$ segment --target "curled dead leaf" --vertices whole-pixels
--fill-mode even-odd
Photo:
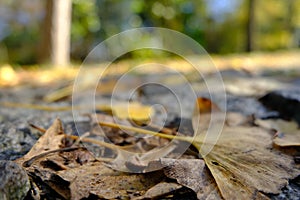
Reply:
[[[277,132],[274,136],[273,140],[274,144],[275,144],[282,147],[296,146],[300,146],[300,132],[299,125],[294,121],[287,121],[279,119],[275,119],[263,120],[258,119],[254,121],[256,122],[255,123],[265,128],[269,129],[273,129],[277,130]]]
[[[61,120],[58,117],[49,128],[39,139],[27,154],[21,158],[15,161],[17,162],[17,163],[22,165],[25,161],[30,159],[33,157],[46,152],[54,150],[60,149],[63,145],[62,141],[65,136],[62,126]]]

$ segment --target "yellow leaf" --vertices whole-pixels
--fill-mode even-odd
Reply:
[[[129,103],[119,104],[112,107],[112,113],[121,119],[130,119],[136,121],[143,122],[141,121],[146,121],[150,119],[153,113],[153,110],[151,106],[142,105],[142,104],[135,102],[131,102]]]

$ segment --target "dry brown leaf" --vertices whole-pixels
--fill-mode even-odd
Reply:
[[[33,157],[49,151],[54,150],[61,148],[62,144],[62,140],[65,136],[63,130],[61,120],[57,118],[45,133],[38,140],[28,153],[21,158],[15,161],[19,164],[23,164],[23,162],[32,158]]]
[[[108,199],[123,198],[132,198],[144,195],[148,190],[147,197],[156,195],[160,196],[171,192],[180,188],[182,186],[172,184],[159,190],[159,186],[151,188],[159,183],[165,178],[164,174],[160,171],[141,174],[136,174],[126,173],[111,169],[108,164],[104,164],[95,160],[87,150],[83,148],[78,148],[70,151],[64,151],[56,152],[40,157],[26,167],[26,171],[40,183],[45,184],[51,188],[60,196],[66,199],[79,199],[92,197]],[[53,124],[37,142],[29,153],[17,162],[22,163],[40,155],[45,152],[62,149],[62,140],[64,136],[61,123],[58,118]],[[121,167],[125,167],[127,162],[136,154],[125,153],[116,148],[119,157],[123,157],[123,162]],[[147,157],[152,155],[145,154],[141,157],[141,161],[152,159]],[[115,165],[117,158],[110,163]],[[165,149],[159,155],[169,151]],[[154,152],[153,156],[158,156]]]
[[[102,162],[90,160],[83,164],[79,163],[70,156],[70,158],[66,158],[70,152],[67,153],[50,155],[43,159],[33,163],[30,167],[26,168],[26,171],[39,182],[47,185],[63,198],[68,199],[83,199],[93,197],[104,199],[112,199],[123,198],[127,199],[143,195],[149,189],[163,180],[165,175],[160,171],[142,174],[134,174],[117,171],[112,169]],[[84,150],[78,149],[73,152],[73,154],[78,154]]]
[[[273,129],[277,130],[277,132],[274,137],[273,142],[277,145],[283,147],[296,146],[300,146],[300,132],[299,125],[294,121],[287,121],[279,119],[262,120],[258,119],[254,121],[256,122],[255,123],[265,128],[269,129]]]
[[[125,145],[121,147],[123,148],[115,151],[116,154],[113,161],[110,163],[112,168],[121,170],[122,171],[133,171],[131,172],[151,171],[155,169],[148,168],[148,163],[153,160],[156,160],[171,153],[175,149],[177,145],[176,141],[170,144],[169,140],[164,139],[159,137],[155,137],[147,138],[149,137],[141,138],[138,136],[145,136],[143,135],[139,135],[133,131],[131,131],[107,127],[99,127],[98,123],[99,121],[114,122],[114,120],[112,116],[100,114],[92,115],[91,116],[94,126],[91,132],[93,134],[105,136],[106,135],[108,139],[116,144],[121,145]],[[125,119],[117,122],[128,127],[134,127],[126,120]],[[123,143],[115,143],[117,139]]]
[[[210,134],[213,132],[212,136],[210,135],[205,135],[205,130],[202,129],[208,125],[200,125],[201,129],[195,129],[195,138],[184,136],[177,136],[158,133],[120,125],[101,122],[100,124],[106,126],[125,129],[151,135],[155,135],[160,137],[179,140],[191,143],[197,148],[203,157],[217,184],[223,198],[228,199],[269,199],[263,193],[271,193],[275,194],[279,193],[284,186],[287,185],[289,179],[299,176],[300,172],[299,166],[296,166],[291,156],[282,153],[278,150],[272,148],[272,136],[267,130],[259,127],[253,127],[245,125],[236,125],[231,127],[223,124],[222,118],[223,112],[214,113],[216,120],[212,122],[212,128]],[[220,136],[215,133],[217,126],[223,126]],[[211,118],[210,114],[203,114],[200,119]],[[219,137],[214,139],[215,134]]]
[[[213,199],[215,200],[222,199],[215,181],[211,175],[203,160],[195,159],[178,159],[162,158],[160,161],[164,168],[164,173],[168,178],[176,179],[178,183],[193,190],[197,194],[197,198],[201,200]]]
[[[109,199],[118,198],[131,198],[145,194],[146,191],[163,180],[164,176],[162,172],[158,171],[150,173],[140,174],[134,174],[117,171],[110,168],[105,164],[99,161],[95,161],[90,152],[83,148],[75,148],[70,151],[65,151],[57,152],[40,157],[25,168],[27,172],[33,179],[41,184],[47,185],[55,191],[58,196],[67,199],[79,199],[93,197]],[[64,136],[61,121],[57,118],[53,124],[37,142],[29,153],[17,161],[20,164],[33,158],[45,152],[66,148],[61,148],[62,140]]]
[[[177,190],[182,188],[182,186],[176,183],[161,182],[154,186],[149,189],[144,195],[137,198],[135,198],[135,200],[144,199],[158,199],[159,197],[167,195]]]
[[[103,114],[99,113],[100,114],[92,114],[90,115],[92,127],[90,131],[90,134],[95,135],[104,136],[108,138],[109,140],[115,144],[120,145],[126,145],[127,140],[131,141],[131,145],[137,142],[138,138],[134,137],[136,135],[134,132],[130,131],[125,131],[127,132],[118,129],[114,129],[107,127],[100,127],[98,123],[100,121],[115,122],[115,119],[110,115]],[[122,120],[118,120],[118,123],[123,125],[132,126],[130,122],[128,120],[124,119]]]
[[[161,172],[155,172],[143,174],[137,174],[123,173],[112,169],[107,167],[99,162],[91,163],[75,168],[68,170],[58,172],[58,175],[64,180],[70,183],[70,187],[71,199],[77,200],[78,199],[87,198],[92,195],[97,197],[106,199],[127,198],[131,198],[135,195],[139,196],[145,193],[149,189],[161,181],[163,177]]]

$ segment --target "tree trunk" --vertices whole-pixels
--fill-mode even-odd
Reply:
[[[247,28],[246,29],[246,51],[249,52],[253,51],[254,37],[253,38],[254,34],[255,18],[255,12],[254,14],[255,6],[255,0],[248,0],[248,16],[246,24]]]
[[[43,27],[43,35],[41,44],[40,49],[41,62],[50,62],[50,64],[57,66],[68,66],[70,59],[70,36],[71,20],[71,16],[72,0],[47,0],[46,5],[46,12],[44,20],[42,27]]]

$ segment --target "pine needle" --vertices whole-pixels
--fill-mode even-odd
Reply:
[[[185,136],[170,135],[162,133],[160,133],[153,131],[143,129],[135,127],[133,127],[122,125],[117,124],[113,123],[103,122],[99,122],[99,125],[103,126],[107,126],[108,127],[121,129],[129,131],[131,131],[147,135],[157,136],[163,138],[170,139],[174,139],[182,141],[188,142],[194,145],[195,142],[199,143],[201,141],[195,141],[193,137]]]

